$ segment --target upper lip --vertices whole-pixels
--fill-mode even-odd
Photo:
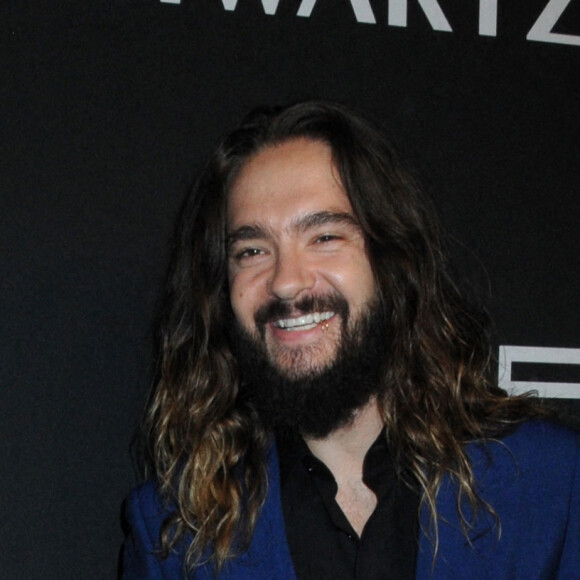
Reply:
[[[288,328],[316,323],[330,319],[335,314],[331,310],[326,312],[316,312],[299,316],[297,317],[280,319],[274,322],[275,325],[281,328]]]

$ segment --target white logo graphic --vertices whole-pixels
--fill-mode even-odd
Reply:
[[[553,32],[555,26],[572,0],[547,0],[547,3],[526,36],[526,40],[580,46],[580,36]],[[497,37],[497,24],[498,0],[479,0],[479,21],[478,26],[479,36]],[[441,7],[438,0],[412,0],[417,2],[434,30],[448,32],[453,31]],[[388,0],[388,6],[387,10],[389,26],[407,27],[408,0]],[[376,18],[369,0],[349,0],[357,22],[368,24],[377,24]],[[315,6],[319,0],[301,0],[296,16],[309,18]],[[275,15],[281,0],[260,0],[265,14],[270,15]],[[235,11],[238,5],[239,0],[220,0],[226,11]],[[163,3],[181,4],[182,0],[159,0]],[[259,0],[244,0],[257,2]]]
[[[580,36],[560,34],[551,32],[571,0],[550,0],[537,20],[530,30],[526,38],[531,40],[580,46]]]
[[[552,398],[556,397],[572,399],[580,399],[580,382],[570,382],[564,383],[552,382],[518,381],[512,380],[512,363],[529,363],[561,365],[578,365],[579,374],[580,376],[580,349],[515,346],[502,345],[499,350],[499,358],[498,381],[500,387],[512,394],[519,394],[535,389],[540,397]]]

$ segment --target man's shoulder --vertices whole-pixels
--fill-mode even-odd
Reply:
[[[509,483],[531,487],[546,485],[545,481],[550,480],[552,486],[579,485],[577,474],[580,469],[580,432],[551,421],[541,420],[528,420],[505,436],[491,439],[484,442],[473,442],[469,444],[468,449],[476,477],[481,482],[485,482],[483,487],[493,487]]]
[[[161,502],[159,491],[159,487],[155,479],[151,478],[146,480],[139,485],[132,489],[127,498],[127,502],[137,502],[144,505],[156,504]]]
[[[530,419],[520,424],[518,428],[505,437],[508,439],[527,438],[536,438],[542,440],[554,440],[567,441],[573,444],[578,444],[580,436],[580,431],[574,429],[556,421],[543,419]]]
[[[439,550],[435,574],[432,574],[432,548],[426,539],[422,540],[417,578],[496,578],[500,577],[535,578],[574,578],[570,571],[577,570],[580,559],[578,548],[580,536],[580,433],[553,422],[541,420],[528,420],[507,434],[483,441],[473,441],[466,447],[472,463],[477,492],[480,499],[493,509],[497,519],[487,510],[479,510],[468,531],[467,542],[457,509],[457,481],[452,477],[446,477],[436,501],[440,517],[439,536]],[[474,515],[469,505],[464,504],[462,511],[468,518]]]
[[[148,530],[150,537],[156,537],[162,522],[175,510],[175,506],[170,502],[163,499],[159,491],[159,487],[157,483],[154,479],[149,479],[130,492],[125,501],[125,516],[127,521],[134,527],[137,525]]]
[[[491,440],[491,444],[506,452],[510,452],[516,456],[549,459],[553,461],[563,460],[568,461],[580,451],[580,432],[553,421],[545,420],[527,420],[503,437]]]

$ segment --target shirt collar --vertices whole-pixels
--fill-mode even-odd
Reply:
[[[396,473],[386,436],[386,429],[384,428],[366,453],[363,466],[363,480],[371,489],[375,490],[389,481],[396,478]],[[290,476],[292,472],[299,464],[304,465],[311,464],[312,461],[318,462],[311,452],[302,436],[295,432],[285,432],[276,435],[280,467],[280,478],[282,487]]]

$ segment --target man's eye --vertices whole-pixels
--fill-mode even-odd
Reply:
[[[330,234],[327,234],[320,236],[316,239],[316,243],[327,243],[339,239],[338,236]]]
[[[264,254],[263,250],[262,250],[255,248],[247,248],[235,254],[235,258],[239,260],[250,258]]]

